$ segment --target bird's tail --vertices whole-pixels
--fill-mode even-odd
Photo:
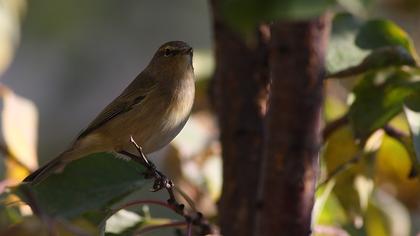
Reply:
[[[35,185],[39,183],[49,176],[50,174],[54,173],[58,173],[62,171],[67,163],[69,162],[69,154],[72,152],[66,151],[61,154],[57,157],[47,163],[26,177],[23,181]]]

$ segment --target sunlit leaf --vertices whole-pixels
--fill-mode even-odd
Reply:
[[[363,140],[367,138],[372,132],[384,126],[389,121],[399,113],[402,112],[402,107],[404,99],[412,93],[420,88],[420,82],[410,82],[411,75],[407,73],[398,70],[388,74],[374,73],[367,73],[362,80],[354,87],[353,92],[355,99],[351,105],[349,111],[349,119],[357,137]]]
[[[349,222],[348,218],[347,218],[345,210],[342,206],[339,200],[331,190],[334,186],[334,181],[330,181],[328,184],[321,189],[321,194],[317,197],[316,202],[314,208],[314,220],[316,225],[343,225]]]
[[[2,122],[3,135],[8,149],[12,156],[32,170],[37,168],[37,156],[36,152],[37,148],[37,139],[38,117],[37,110],[33,102],[16,94],[10,89],[3,85],[0,88],[0,94],[3,99]],[[28,174],[28,170],[12,162],[9,162],[7,172],[7,177],[19,181]]]
[[[28,200],[27,192],[32,193],[35,200],[35,204],[49,215],[69,218],[73,218],[81,215],[89,211],[103,210],[105,215],[105,209],[109,208],[112,203],[132,192],[140,189],[146,182],[142,174],[143,168],[134,162],[128,162],[118,158],[114,158],[112,154],[98,153],[75,161],[69,164],[62,173],[52,175],[39,184],[34,186],[27,184],[23,184],[19,186],[14,190],[19,194],[24,201]]]
[[[385,177],[394,180],[404,185],[404,181],[407,177],[412,167],[410,159],[409,154],[403,145],[396,140],[386,135],[385,136],[381,146],[378,151],[376,155],[376,160],[377,175],[381,177]]]
[[[384,47],[389,46],[402,46],[415,57],[417,56],[413,43],[411,39],[406,32],[397,25],[390,20],[380,19],[372,20],[367,22],[361,27],[359,32],[356,38],[356,43],[360,48],[367,49],[375,49]]]
[[[323,159],[326,165],[327,173],[328,176],[335,173],[335,177],[332,179],[336,182],[333,191],[334,195],[342,206],[347,216],[351,219],[361,214],[361,209],[359,196],[354,184],[355,178],[359,173],[363,173],[364,169],[363,164],[360,160],[359,152],[359,148],[355,141],[351,130],[349,126],[344,126],[344,127],[331,134],[326,145],[323,155]]]
[[[331,180],[324,186],[317,190],[316,196],[316,200],[314,205],[313,214],[315,220],[318,224],[322,224],[333,223],[331,222],[325,222],[325,221],[320,223],[320,219],[321,219],[323,214],[325,214],[324,208],[325,208],[328,198],[329,198],[333,188],[335,184],[335,180]]]
[[[368,72],[368,71],[381,69],[392,66],[401,66],[405,65],[410,66],[415,66],[416,64],[415,59],[403,48],[399,46],[395,47],[390,47],[378,48],[373,51],[359,64],[334,73],[327,76],[329,77],[338,78],[353,76],[364,73]]]
[[[134,228],[135,229],[139,227],[139,223],[143,222],[143,218],[139,215],[133,212],[125,210],[120,210],[115,214],[108,219],[106,223],[106,232],[109,233],[117,234],[121,235],[122,232],[128,233],[127,232],[130,228]]]

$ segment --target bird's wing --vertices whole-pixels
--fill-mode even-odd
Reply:
[[[153,78],[149,76],[144,73],[140,73],[137,77],[118,97],[107,106],[104,109],[89,125],[87,128],[80,133],[76,140],[78,140],[86,136],[93,131],[97,129],[119,115],[124,113],[132,109],[136,105],[140,104],[156,86],[157,82]]]

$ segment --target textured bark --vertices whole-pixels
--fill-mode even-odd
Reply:
[[[252,235],[255,223],[256,200],[263,142],[263,119],[266,105],[268,76],[267,71],[267,58],[266,54],[267,44],[268,31],[262,30],[267,28],[261,28],[258,32],[258,42],[253,44],[246,44],[242,37],[228,27],[221,17],[217,7],[218,1],[214,0],[210,2],[212,6],[216,65],[216,69],[213,81],[211,94],[219,120],[223,159],[223,190],[219,205],[220,228],[223,235],[239,235],[243,236]]]
[[[321,17],[310,21],[298,22],[282,22],[274,23],[271,27],[271,39],[269,49],[269,62],[271,77],[271,88],[265,128],[266,132],[264,156],[265,163],[263,169],[264,177],[262,181],[262,208],[257,235],[290,235],[311,235],[311,214],[313,206],[315,183],[318,164],[318,155],[321,138],[319,128],[322,94],[322,82],[324,75],[324,56],[329,26],[329,21],[327,17]]]

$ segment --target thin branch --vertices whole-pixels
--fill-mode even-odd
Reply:
[[[348,160],[340,165],[329,174],[326,179],[319,183],[315,190],[317,190],[321,187],[327,183],[332,179],[349,168],[351,166],[357,163],[360,159],[362,157],[363,151],[360,150],[360,151],[356,153],[356,155],[352,158]]]
[[[345,114],[339,118],[327,124],[323,130],[322,135],[323,139],[323,143],[327,142],[326,141],[330,136],[333,133],[340,128],[349,123],[348,114]]]
[[[352,78],[352,77],[363,73],[369,70],[367,69],[370,69],[365,66],[357,65],[334,73],[328,74],[326,75],[325,79],[345,79]]]
[[[409,136],[408,134],[404,132],[389,125],[385,125],[383,128],[384,132],[389,136],[393,138],[402,143],[404,143],[404,141],[403,139]]]

